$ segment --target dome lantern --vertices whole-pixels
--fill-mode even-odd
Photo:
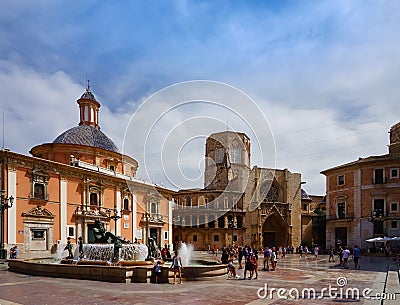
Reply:
[[[79,126],[83,125],[95,127],[96,129],[100,129],[98,121],[98,114],[100,105],[95,98],[93,94],[90,90],[90,82],[91,81],[87,80],[88,84],[87,85],[86,92],[83,93],[80,99],[77,100],[80,110],[80,119]]]

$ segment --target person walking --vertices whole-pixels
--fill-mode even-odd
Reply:
[[[348,259],[350,255],[350,251],[346,245],[345,248],[343,251],[343,267],[344,269],[348,269],[349,268],[348,265]]]
[[[360,269],[360,266],[359,261],[361,257],[361,249],[357,246],[359,245],[355,245],[353,251],[353,257],[355,269]]]
[[[315,259],[317,260],[318,259],[319,251],[319,247],[316,245],[313,250],[314,251]]]
[[[173,268],[174,276],[174,286],[176,283],[176,276],[178,273],[180,281],[179,284],[182,284],[182,274],[183,266],[181,257],[178,255],[178,251],[176,250],[175,249],[175,254],[173,258],[173,263],[171,267],[172,270]]]
[[[277,263],[277,257],[276,248],[274,247],[272,248],[271,257],[271,270],[274,271],[275,271]]]
[[[269,265],[271,254],[271,249],[270,251],[269,247],[265,247],[263,252],[264,256],[263,265],[263,270],[265,271],[269,271]]]
[[[328,251],[329,258],[329,262],[335,262],[334,257],[334,250],[332,246],[330,246],[330,249]]]

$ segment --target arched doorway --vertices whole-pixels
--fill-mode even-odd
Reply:
[[[268,218],[266,218],[263,224],[262,231],[262,237],[263,239],[262,244],[265,248],[266,246],[270,247],[288,246],[288,227],[286,223],[282,217],[275,212],[271,214]]]

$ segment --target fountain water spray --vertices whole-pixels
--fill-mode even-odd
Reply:
[[[190,260],[192,256],[194,249],[192,244],[190,244],[182,243],[179,248],[178,252],[181,257],[183,266],[187,266],[190,264]]]

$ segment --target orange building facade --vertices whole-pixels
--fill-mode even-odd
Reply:
[[[146,242],[148,237],[152,237],[160,247],[172,243],[172,191],[135,178],[138,165],[136,160],[118,152],[117,146],[100,130],[98,113],[100,106],[88,87],[85,93],[77,100],[80,110],[80,120],[79,125],[64,132],[52,142],[39,145],[31,149],[32,157],[4,149],[0,151],[1,175],[1,187],[7,197],[11,196],[15,197],[13,206],[4,211],[4,228],[0,228],[4,241],[4,245],[7,249],[17,244],[21,253],[32,252],[51,253],[56,251],[58,244],[65,246],[68,236],[74,244],[81,235],[85,244],[94,242],[93,229],[95,220],[100,219],[106,230],[130,241]]]
[[[390,128],[390,138],[389,153],[384,155],[361,158],[355,161],[320,172],[326,176],[326,205],[327,223],[326,242],[327,246],[340,244],[352,247],[356,244],[365,248],[372,247],[365,240],[374,237],[393,236],[400,236],[400,122]]]

